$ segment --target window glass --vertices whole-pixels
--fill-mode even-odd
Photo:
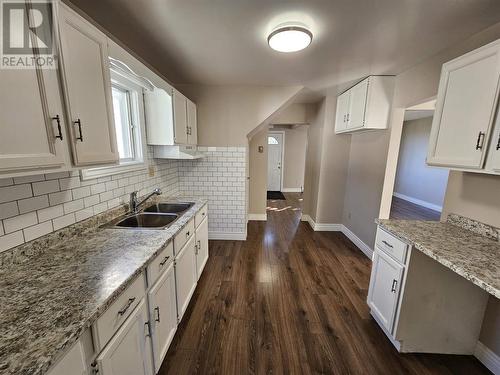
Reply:
[[[132,116],[130,106],[130,93],[122,88],[113,85],[112,89],[113,105],[115,126],[119,156],[121,161],[133,160],[134,158],[133,129],[131,120]]]
[[[268,136],[268,144],[271,145],[275,145],[279,144],[278,140],[273,136]]]

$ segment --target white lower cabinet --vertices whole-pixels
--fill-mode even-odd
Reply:
[[[64,356],[48,373],[48,375],[66,375],[70,374],[79,375],[86,375],[88,370],[85,361],[85,355],[84,351],[83,346],[80,340],[74,344],[71,348]]]
[[[188,305],[197,283],[195,236],[193,234],[190,239],[186,243],[179,253],[176,248],[175,271],[177,307],[178,322],[180,322]]]
[[[387,255],[382,251],[375,249],[373,260],[372,270],[368,298],[368,303],[373,312],[378,318],[388,332],[392,333],[393,324],[396,313],[399,293],[404,267]]]
[[[96,363],[99,369],[99,374],[112,375],[149,375],[153,374],[152,367],[150,331],[148,313],[145,301],[141,300],[135,310],[124,323],[96,359]]]
[[[148,293],[150,312],[151,329],[155,374],[159,371],[161,365],[176,331],[177,325],[177,317],[175,279],[174,266],[172,261],[170,266],[166,269]]]
[[[196,257],[197,279],[200,278],[209,256],[208,241],[208,220],[206,217],[199,225],[196,229]]]

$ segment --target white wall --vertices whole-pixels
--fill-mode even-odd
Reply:
[[[421,201],[425,202],[436,208],[442,209],[449,173],[447,169],[433,167],[429,167],[426,163],[427,153],[430,133],[432,125],[432,117],[429,117],[405,122],[403,126],[396,178],[394,192],[401,195]]]
[[[285,138],[283,174],[283,187],[285,191],[288,189],[297,190],[303,188],[304,184],[305,161],[307,146],[307,136],[308,126],[301,126],[294,129],[285,129]]]

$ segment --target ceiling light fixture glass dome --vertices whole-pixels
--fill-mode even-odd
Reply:
[[[271,48],[277,51],[286,53],[299,51],[304,49],[311,44],[313,35],[308,29],[302,26],[282,26],[274,30],[268,37],[268,43]]]

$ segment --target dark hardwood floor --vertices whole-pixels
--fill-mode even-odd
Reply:
[[[437,211],[418,205],[396,197],[393,197],[392,202],[390,216],[391,219],[421,220],[434,221],[439,221],[440,219],[441,213]]]
[[[249,222],[247,241],[211,241],[209,260],[187,311],[180,325],[159,374],[431,374],[489,374],[487,370],[472,356],[399,354],[370,316],[366,301],[371,262],[342,233],[328,232],[313,232],[307,223],[300,221],[300,195],[286,193],[287,201],[268,201],[268,222]]]

